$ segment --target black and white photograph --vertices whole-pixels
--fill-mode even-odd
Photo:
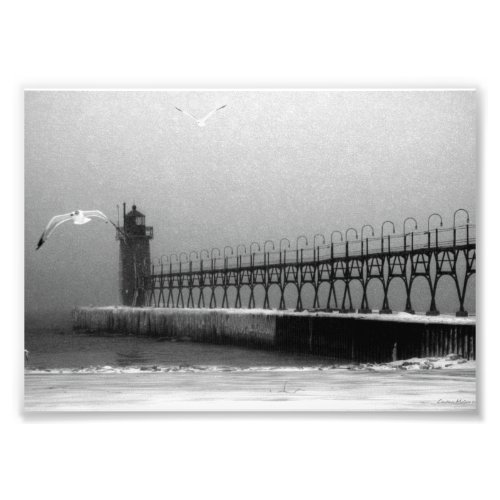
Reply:
[[[476,411],[476,218],[477,95],[475,89],[287,90],[56,90],[25,89],[25,411],[297,410],[471,412]]]
[[[392,0],[207,2],[19,0],[2,5],[0,105],[2,196],[2,326],[1,497],[43,500],[256,499],[497,499],[500,435],[498,301],[500,93],[498,7],[487,0],[425,0],[415,3]]]

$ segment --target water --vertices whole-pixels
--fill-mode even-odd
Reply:
[[[40,328],[32,327],[25,332],[25,347],[29,352],[29,358],[24,366],[29,370],[78,369],[77,370],[107,367],[123,369],[132,368],[151,370],[155,367],[186,368],[192,367],[205,368],[237,368],[241,369],[258,368],[321,368],[331,366],[339,361],[328,357],[238,347],[227,345],[216,345],[127,335],[109,334],[91,334],[74,332],[69,328]]]

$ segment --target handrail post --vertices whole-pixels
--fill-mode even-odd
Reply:
[[[438,246],[438,230],[436,227],[435,232],[435,245],[437,249]]]
[[[466,229],[466,233],[467,245],[469,245],[469,225],[467,222]]]
[[[388,235],[388,252],[390,255],[390,235]]]
[[[453,245],[455,248],[456,244],[456,229],[454,226],[453,231]]]

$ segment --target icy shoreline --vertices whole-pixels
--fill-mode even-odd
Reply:
[[[181,365],[167,366],[155,365],[122,367],[104,366],[94,366],[78,368],[27,369],[24,373],[33,375],[42,374],[73,374],[140,373],[168,373],[172,372],[189,373],[220,372],[306,372],[344,370],[375,372],[395,371],[432,370],[443,370],[464,369],[476,371],[476,362],[462,358],[454,353],[444,357],[414,358],[386,363],[336,364],[311,366],[269,367],[245,367],[202,365]]]

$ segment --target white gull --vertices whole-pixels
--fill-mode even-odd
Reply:
[[[38,243],[37,250],[42,246],[56,228],[64,222],[72,220],[74,224],[81,225],[91,221],[92,218],[99,218],[105,221],[106,223],[110,221],[104,213],[98,210],[76,210],[71,213],[54,216],[49,222],[44,231]]]
[[[189,113],[177,107],[174,108],[195,120],[198,126],[201,127],[205,127],[206,125],[206,121],[217,111],[222,109],[226,107],[228,105],[223,105],[223,106],[216,108],[211,111],[204,117],[200,119]]]

